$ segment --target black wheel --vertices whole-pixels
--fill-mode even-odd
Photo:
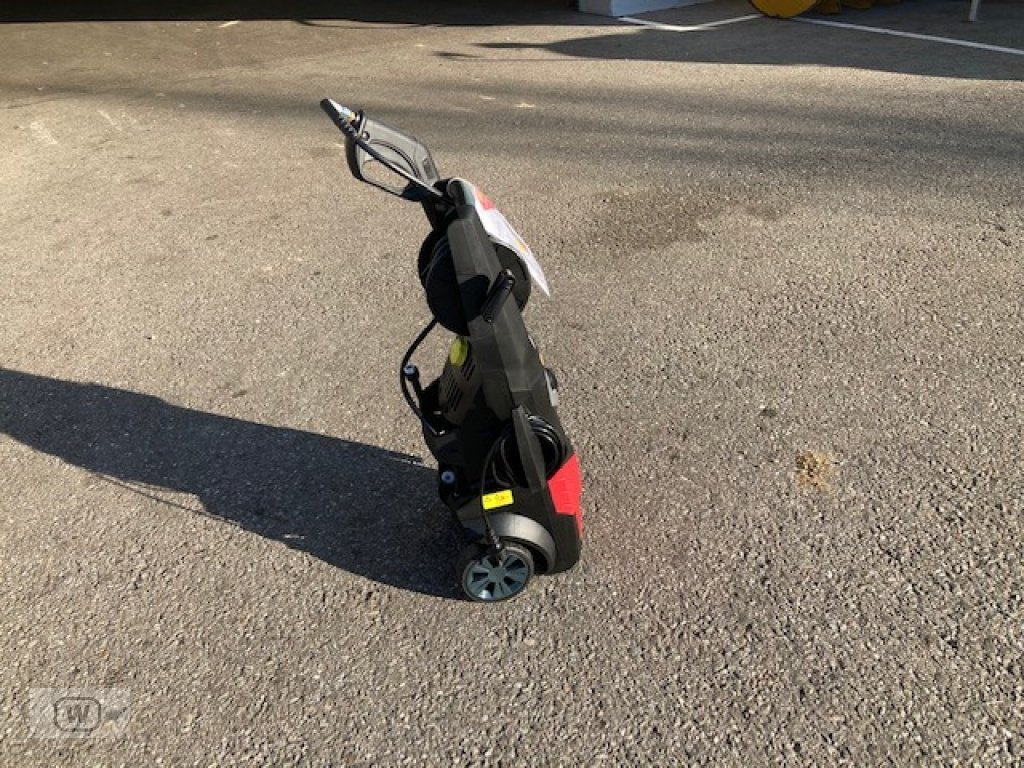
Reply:
[[[470,599],[479,602],[499,602],[515,597],[524,591],[534,573],[533,557],[527,548],[519,544],[504,542],[498,552],[481,542],[473,542],[465,548],[460,557],[458,570],[462,589]]]

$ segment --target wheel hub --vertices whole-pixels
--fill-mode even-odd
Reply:
[[[524,588],[529,578],[529,566],[518,554],[506,552],[486,554],[470,566],[466,575],[466,590],[478,599],[487,601],[504,599],[515,594]]]

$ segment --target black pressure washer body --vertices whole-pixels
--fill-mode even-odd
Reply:
[[[428,149],[417,139],[325,99],[320,105],[345,136],[348,166],[356,178],[405,199],[421,203],[432,228],[419,252],[418,271],[433,318],[408,349],[401,363],[400,384],[404,397],[421,422],[426,445],[437,460],[440,498],[454,513],[469,540],[458,561],[462,589],[473,601],[494,602],[521,594],[534,574],[566,571],[579,560],[582,540],[581,475],[577,457],[558,417],[559,391],[555,374],[543,364],[521,314],[531,296],[531,268],[522,250],[488,232],[480,211],[491,203],[472,185],[461,179],[440,180]],[[412,359],[417,348],[438,324],[455,335],[439,376],[425,385]],[[398,186],[383,180],[379,173],[400,177]]]

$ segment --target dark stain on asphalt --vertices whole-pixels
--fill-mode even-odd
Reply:
[[[593,220],[588,227],[592,232],[587,241],[594,245],[607,248],[652,249],[662,248],[678,242],[701,243],[710,238],[709,225],[723,216],[738,212],[758,221],[773,222],[780,220],[785,214],[784,210],[776,206],[743,200],[711,190],[689,190],[685,192],[651,188],[647,189],[617,191],[603,194],[594,204]]]

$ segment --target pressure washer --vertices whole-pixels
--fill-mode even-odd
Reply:
[[[578,458],[557,414],[561,392],[554,372],[545,365],[522,317],[535,284],[546,294],[550,293],[544,273],[531,249],[483,192],[462,178],[440,178],[430,151],[419,139],[325,98],[319,105],[344,135],[347,165],[355,179],[422,206],[431,228],[419,251],[416,268],[432,318],[414,340],[400,361],[400,392],[421,424],[426,445],[438,463],[438,489],[441,500],[454,514],[467,540],[457,562],[461,589],[473,601],[498,602],[521,594],[534,574],[564,572],[579,561],[582,541],[581,474]],[[421,343],[439,326],[454,335],[439,375],[427,384],[413,358]]]

